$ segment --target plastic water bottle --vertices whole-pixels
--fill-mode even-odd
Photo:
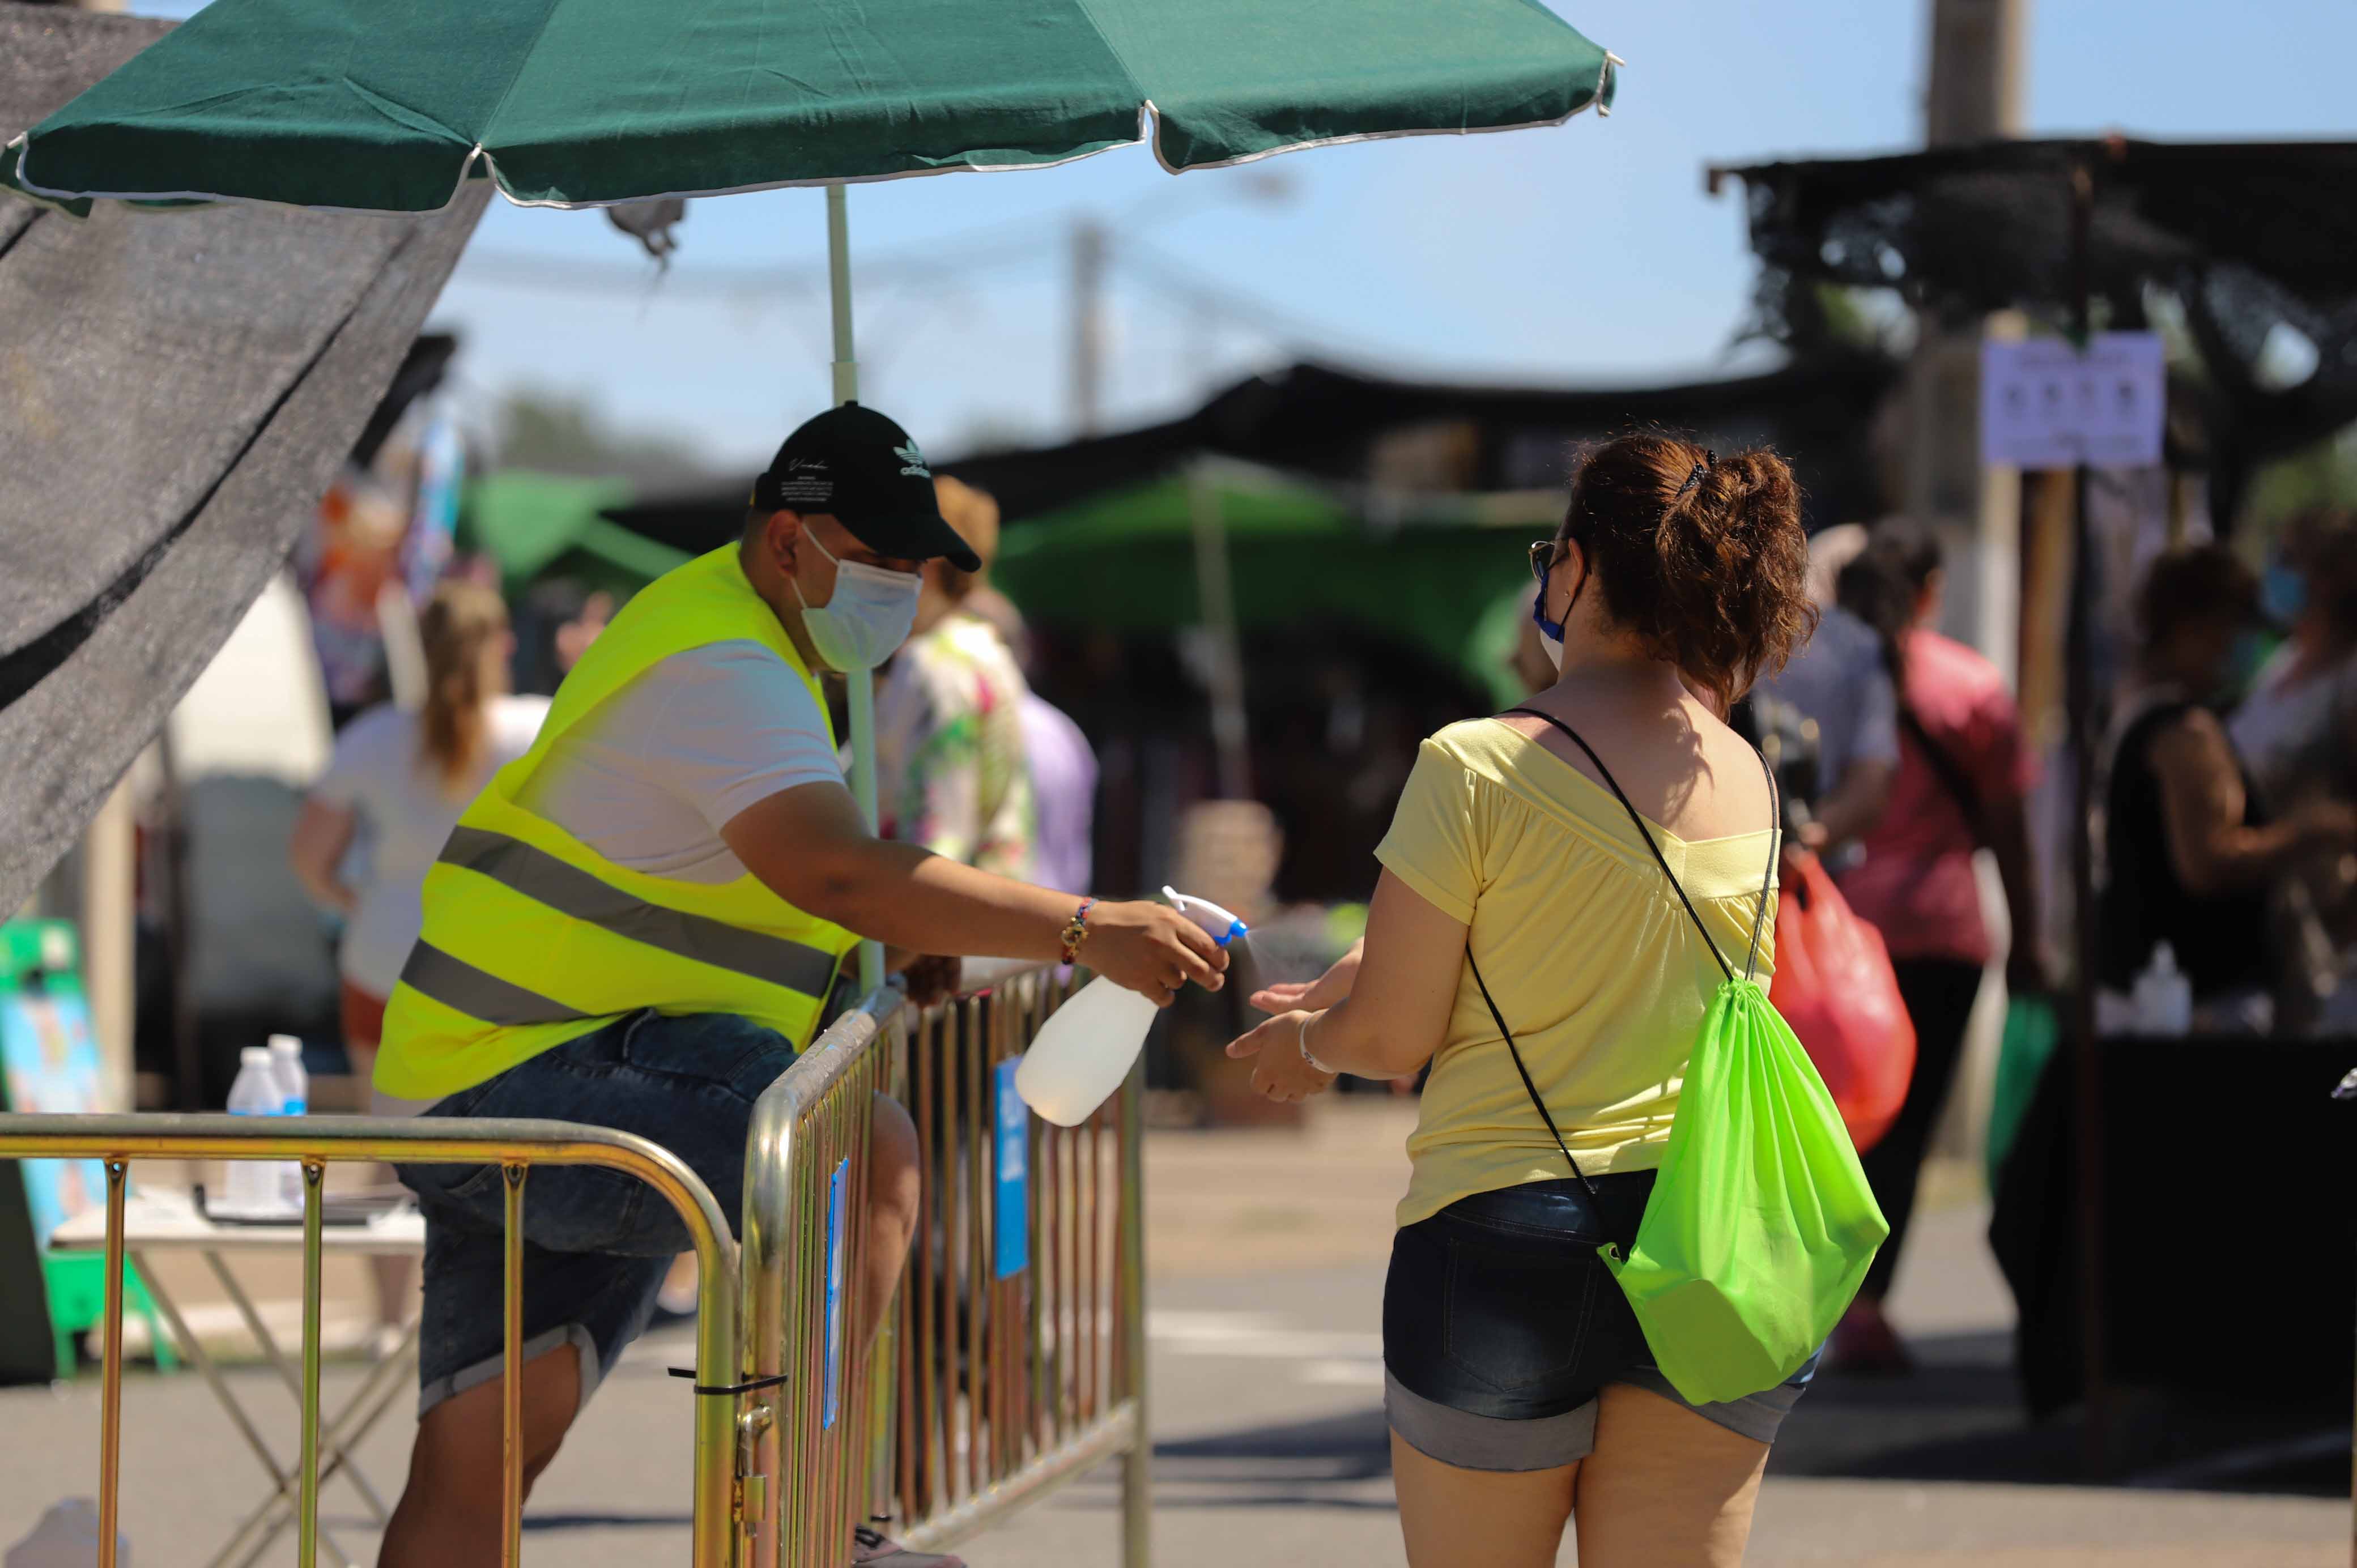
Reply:
[[[2134,982],[2133,1001],[2137,1033],[2154,1036],[2181,1036],[2190,1032],[2192,1004],[2189,979],[2179,970],[2172,945],[2166,941],[2157,944],[2149,965]]]
[[[1084,1122],[1124,1083],[1159,1010],[1154,1000],[1100,975],[1049,1015],[1016,1069],[1016,1088],[1023,1101],[1049,1122],[1066,1128]],[[1244,922],[1221,908],[1166,887],[1163,892],[1175,907],[1200,923],[1222,949],[1250,933]]]
[[[281,1115],[298,1116],[307,1114],[307,1075],[301,1060],[301,1040],[292,1036],[276,1034],[267,1039],[274,1077],[280,1090],[283,1103]],[[282,1202],[289,1212],[300,1213],[304,1206],[304,1183],[300,1163],[290,1163],[272,1167],[278,1172],[283,1194]]]
[[[285,1213],[285,1208],[282,1171],[276,1164],[249,1160],[228,1161],[224,1210],[242,1216],[257,1218]],[[230,1114],[242,1116],[276,1116],[283,1113],[285,1101],[268,1047],[246,1047],[241,1052],[241,1068],[227,1101]]]

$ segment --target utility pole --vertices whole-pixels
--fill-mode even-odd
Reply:
[[[2019,487],[2012,476],[1983,472],[1978,447],[1979,351],[1984,332],[2018,337],[2022,329],[2018,317],[2007,313],[1983,322],[1942,324],[1926,317],[1908,375],[1904,500],[1908,513],[1940,535],[1949,563],[1946,628],[1981,650],[2011,676],[2018,663]],[[1931,0],[1930,50],[1925,93],[1925,142],[1935,147],[2019,135],[2022,126],[2028,0]]]
[[[1106,230],[1093,219],[1082,219],[1073,224],[1070,300],[1071,317],[1071,416],[1075,437],[1092,436],[1099,432],[1102,413],[1104,331],[1103,296],[1107,244]]]

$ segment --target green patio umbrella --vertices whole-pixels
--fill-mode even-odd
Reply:
[[[1381,137],[1539,127],[1611,104],[1617,59],[1531,0],[220,0],[7,146],[0,178],[24,194],[68,206],[108,199],[156,203],[235,199],[377,211],[436,210],[479,177],[519,204],[574,207],[807,185],[827,187],[837,401],[856,396],[844,183],[932,174],[1040,167],[1146,139],[1168,171],[1227,166],[1296,148]],[[873,822],[872,687],[851,681],[855,784]],[[865,979],[880,982],[880,953],[863,953]]]

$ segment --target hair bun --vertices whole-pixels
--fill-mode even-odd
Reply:
[[[1738,698],[1759,674],[1777,670],[1813,628],[1817,613],[1806,595],[1807,544],[1801,521],[1800,489],[1784,459],[1761,447],[1724,456],[1663,434],[1626,435],[1590,452],[1575,479],[1565,530],[1592,555],[1605,610],[1614,623],[1633,632],[1649,650],[1727,703]]]

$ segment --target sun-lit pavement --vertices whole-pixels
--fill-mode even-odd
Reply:
[[[1155,1286],[1151,1324],[1158,1560],[1166,1564],[1401,1563],[1380,1411],[1379,1301],[1391,1207],[1404,1174],[1405,1106],[1363,1099],[1334,1103],[1304,1133],[1157,1133],[1150,1144]],[[2349,1562],[2349,1504],[2330,1497],[2037,1484],[2023,1474],[2067,1475],[2068,1444],[2020,1437],[2002,1366],[2009,1303],[1979,1242],[1983,1216],[1967,1197],[1953,1196],[1921,1223],[1896,1306],[1927,1363],[1912,1384],[1824,1385],[1801,1404],[1761,1500],[1751,1563],[1878,1568],[2322,1568]],[[645,1340],[609,1380],[531,1505],[527,1555],[585,1568],[632,1568],[684,1557],[689,1396],[663,1369],[689,1358],[687,1337],[674,1330]],[[194,1376],[141,1376],[127,1391],[124,1519],[141,1563],[202,1563],[262,1493],[262,1473]],[[0,1392],[0,1542],[16,1539],[48,1501],[93,1490],[98,1400],[89,1380],[69,1390]],[[1117,1491],[1110,1470],[1082,1480],[965,1551],[977,1568],[1076,1568],[1115,1562]],[[328,1528],[358,1562],[372,1562],[375,1540],[358,1498],[339,1480],[327,1488]],[[283,1455],[293,1448],[292,1404],[258,1368],[232,1373]],[[363,1449],[363,1464],[389,1494],[402,1477],[408,1434],[395,1419]],[[353,1376],[339,1368],[328,1378],[330,1404]],[[339,1287],[357,1307],[357,1278]]]

